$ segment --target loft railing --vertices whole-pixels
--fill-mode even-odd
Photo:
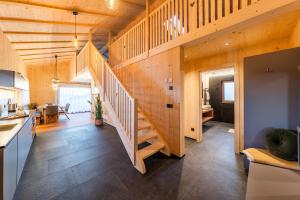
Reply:
[[[126,89],[119,80],[109,65],[106,60],[98,51],[94,45],[89,42],[87,45],[89,47],[82,50],[90,52],[88,53],[80,52],[85,55],[88,54],[89,56],[89,68],[94,79],[97,82],[103,97],[104,97],[104,103],[108,102],[110,107],[115,113],[112,113],[116,127],[124,145],[130,157],[133,164],[135,165],[135,160],[137,148],[137,105],[136,101],[130,93]],[[84,60],[85,58],[83,55],[82,57]]]
[[[126,65],[136,61],[148,55],[152,55],[186,43],[222,29],[226,28],[280,7],[296,2],[296,0],[278,0],[274,1],[266,0],[167,0],[151,12],[141,21],[110,44],[111,57],[110,61],[113,67],[122,65]]]

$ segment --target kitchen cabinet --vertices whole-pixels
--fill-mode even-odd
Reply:
[[[35,131],[35,124],[32,117],[29,117],[22,127],[15,135],[8,144],[0,149],[0,200],[12,200],[15,192],[23,170],[34,138],[33,131]]]
[[[17,159],[18,153],[18,145],[17,136],[15,136],[11,142],[4,148],[3,157],[3,200],[12,200],[17,186],[17,167],[18,157]]]
[[[30,150],[31,145],[33,140],[32,135],[32,118],[30,118],[19,132],[18,135],[18,159],[17,178],[17,183],[19,182],[23,169],[25,165],[26,160]]]
[[[14,73],[13,71],[4,70],[0,70],[0,86],[7,87],[14,87],[15,84]]]

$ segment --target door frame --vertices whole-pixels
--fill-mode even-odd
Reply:
[[[196,105],[195,110],[200,113],[194,117],[198,118],[196,121],[200,122],[200,126],[196,126],[195,134],[196,138],[192,138],[201,143],[203,134],[202,129],[202,105],[202,93],[201,95],[202,89],[202,73],[208,71],[223,69],[229,68],[233,68],[234,70],[235,95],[234,110],[234,122],[235,120],[234,127],[235,131],[234,136],[234,145],[235,153],[240,153],[244,148],[243,125],[244,121],[243,110],[243,99],[244,101],[243,92],[243,70],[242,65],[238,65],[237,63],[225,63],[227,64],[217,65],[207,66],[207,67],[195,70],[197,73],[199,78],[196,79],[196,83],[199,85],[195,88],[198,88],[197,93],[198,98],[194,100],[199,102],[192,105]]]

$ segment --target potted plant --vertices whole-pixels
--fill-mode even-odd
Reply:
[[[90,101],[87,102],[90,103],[92,105],[94,105],[95,111],[94,110],[95,114],[95,125],[99,126],[103,125],[103,116],[102,103],[100,99],[100,95],[98,93],[97,97],[94,98],[94,103],[93,103]]]

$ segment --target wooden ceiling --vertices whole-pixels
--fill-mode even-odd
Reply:
[[[76,53],[73,47],[74,27],[74,17],[72,13],[75,10],[79,12],[77,19],[77,33],[80,47],[82,48],[88,40],[88,34],[91,30],[93,34],[93,40],[98,49],[102,48],[107,43],[109,31],[116,34],[145,9],[145,0],[50,0],[0,0],[0,28],[18,52],[27,63],[47,61],[53,59],[55,54],[59,55],[59,59],[69,59]],[[114,3],[114,9],[109,8],[110,3]]]
[[[221,35],[215,35],[189,43],[184,46],[184,60],[187,62],[192,60],[197,59],[218,55],[253,46],[290,37],[300,18],[300,14],[299,10],[295,10],[283,15],[275,16],[271,18],[264,19],[258,23],[257,22],[251,23],[253,22],[246,23],[244,26],[229,32],[225,33]]]

